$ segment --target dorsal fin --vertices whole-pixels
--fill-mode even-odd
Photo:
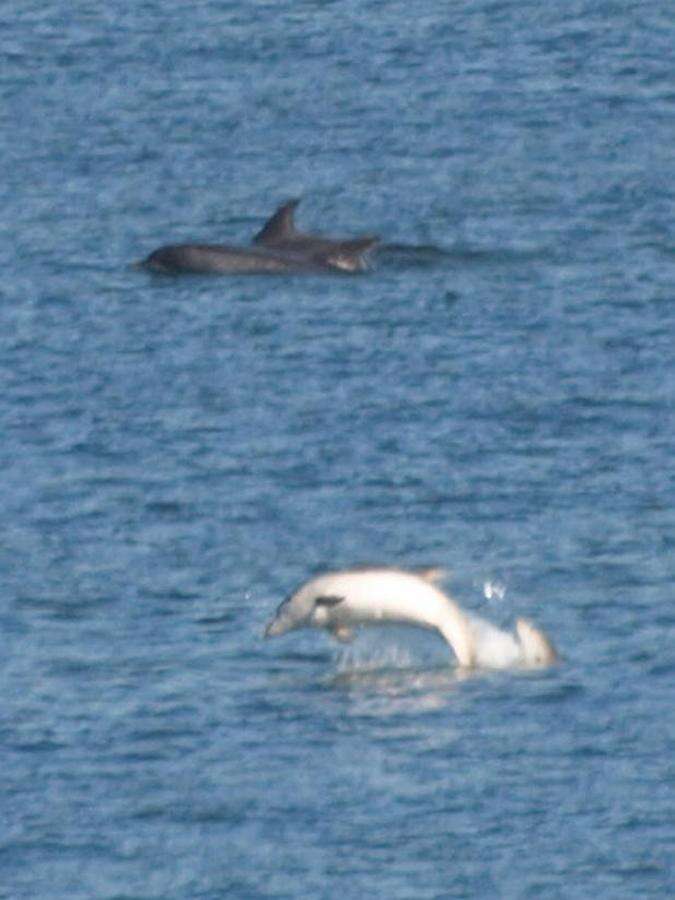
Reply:
[[[436,566],[427,566],[413,569],[414,574],[431,584],[438,585],[447,579],[448,575],[448,571],[442,567]]]
[[[272,243],[293,237],[297,234],[294,222],[294,212],[300,201],[297,197],[288,201],[278,208],[275,212],[253,239],[253,243]]]

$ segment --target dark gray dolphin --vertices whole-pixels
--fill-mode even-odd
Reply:
[[[154,271],[169,274],[189,273],[238,274],[265,274],[334,271],[358,271],[362,266],[357,257],[351,266],[351,259],[346,259],[342,265],[339,256],[319,255],[312,257],[253,248],[246,248],[216,244],[179,244],[163,246],[154,251],[139,265]]]
[[[366,255],[378,240],[372,237],[340,240],[313,237],[296,232],[293,223],[293,211],[299,200],[292,200],[280,207],[253,240],[258,246],[248,248],[222,244],[173,244],[159,247],[137,266],[165,273],[263,274],[313,272],[333,272],[354,273],[367,269]]]
[[[380,240],[375,236],[365,235],[354,238],[332,238],[302,233],[295,228],[294,213],[301,200],[296,198],[288,201],[278,208],[273,215],[253,238],[253,243],[278,251],[308,254],[336,254],[340,257],[353,257],[357,254],[361,260],[361,269],[366,267],[365,257],[368,251],[375,247]]]

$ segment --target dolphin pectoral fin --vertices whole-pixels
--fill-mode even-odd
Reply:
[[[331,608],[343,602],[344,602],[345,598],[341,596],[318,596],[315,601],[315,607],[322,607]]]
[[[355,637],[355,634],[353,630],[345,626],[337,626],[330,629],[332,636],[339,641],[343,643],[349,643],[353,641]]]
[[[311,620],[314,627],[325,628],[332,631],[334,628],[340,629],[339,623],[333,620],[332,610],[337,606],[344,601],[345,597],[332,595],[320,595],[315,598],[313,608],[311,612]]]

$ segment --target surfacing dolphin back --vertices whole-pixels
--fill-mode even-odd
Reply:
[[[356,271],[365,269],[367,265],[367,254],[380,242],[376,236],[364,235],[353,238],[334,238],[304,233],[297,230],[294,219],[294,211],[300,203],[300,199],[291,199],[280,206],[253,239],[254,244],[278,251],[297,253],[311,257],[318,255],[327,260],[335,267],[347,271]]]

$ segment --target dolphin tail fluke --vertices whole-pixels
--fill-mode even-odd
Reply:
[[[274,244],[294,236],[296,232],[294,221],[294,211],[300,202],[300,198],[293,198],[280,206],[253,239],[253,244]]]
[[[447,607],[441,620],[437,626],[441,634],[452,648],[460,665],[466,668],[473,668],[476,664],[475,644],[468,620],[464,613],[450,598],[446,598],[447,602]]]

